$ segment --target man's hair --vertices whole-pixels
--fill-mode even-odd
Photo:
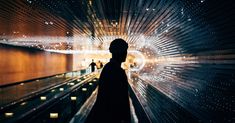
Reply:
[[[110,45],[109,50],[111,53],[121,53],[127,51],[128,47],[128,43],[124,40],[120,38],[113,40]]]

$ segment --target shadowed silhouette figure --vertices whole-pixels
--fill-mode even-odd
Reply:
[[[95,63],[93,59],[92,60],[92,61],[89,66],[91,66],[91,72],[94,72],[95,70],[96,63]]]
[[[111,58],[109,63],[106,64],[101,73],[99,83],[99,87],[98,92],[97,99],[86,121],[86,123],[131,123],[130,108],[128,92],[128,82],[127,77],[125,72],[121,67],[121,62],[125,62],[127,54],[128,44],[122,39],[116,39],[111,42],[110,47],[109,49],[112,54],[112,58]]]

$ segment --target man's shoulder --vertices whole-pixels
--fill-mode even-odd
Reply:
[[[114,69],[123,69],[121,67],[111,62],[109,62],[103,67],[107,68]]]
[[[103,71],[107,74],[116,74],[114,75],[118,74],[118,75],[123,73],[124,71],[120,66],[110,63],[108,63],[104,66]]]

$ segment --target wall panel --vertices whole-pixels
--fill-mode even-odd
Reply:
[[[32,79],[40,77],[48,76],[73,70],[72,69],[72,65],[73,61],[72,59],[72,55],[60,54],[47,52],[39,50],[28,48],[24,48],[11,46],[0,44],[0,85],[4,85],[8,84],[25,80]]]

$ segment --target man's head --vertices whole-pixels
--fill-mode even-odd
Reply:
[[[120,62],[125,62],[127,54],[128,44],[122,39],[116,39],[112,41],[110,45],[109,50],[112,54],[112,58]]]

